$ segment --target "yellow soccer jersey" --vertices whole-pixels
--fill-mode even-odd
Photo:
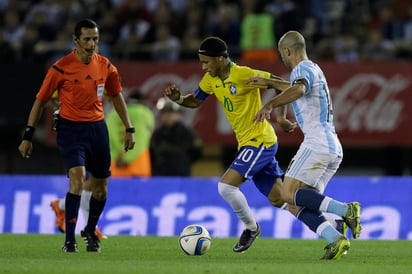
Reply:
[[[267,148],[277,142],[277,137],[272,126],[267,120],[257,123],[253,122],[254,116],[262,106],[262,103],[259,88],[246,84],[245,81],[249,78],[255,76],[270,78],[271,73],[263,71],[255,70],[245,66],[240,66],[231,61],[229,75],[225,80],[218,77],[213,77],[208,73],[205,74],[199,84],[200,89],[207,94],[214,94],[223,108],[227,118],[235,134],[238,144],[238,148],[248,145],[257,147],[263,143]]]

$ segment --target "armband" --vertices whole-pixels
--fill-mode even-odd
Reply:
[[[35,127],[30,126],[26,126],[23,137],[23,140],[32,141],[33,136],[35,131]]]
[[[179,99],[175,101],[174,102],[180,105],[183,103],[184,99],[184,98],[181,94],[179,98]]]
[[[126,132],[129,133],[135,133],[135,128],[133,127],[129,127],[131,128],[126,128]]]

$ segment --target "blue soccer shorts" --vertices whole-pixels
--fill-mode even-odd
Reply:
[[[67,170],[73,167],[82,166],[96,178],[106,178],[110,176],[110,162],[111,164],[109,139],[107,127],[105,121],[103,120],[96,122],[75,122],[60,118],[57,134],[57,142],[61,156],[64,160]]]
[[[260,192],[267,197],[277,179],[281,178],[283,181],[284,173],[280,167],[275,156],[279,145],[277,143],[267,148],[263,144],[258,147],[248,146],[242,147],[238,152],[234,161],[231,163],[230,168],[235,170],[244,176],[244,178],[252,180]]]

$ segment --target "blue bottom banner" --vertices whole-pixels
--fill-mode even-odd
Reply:
[[[110,178],[109,189],[106,206],[98,225],[105,235],[130,235],[143,236],[147,235],[168,236],[177,236],[184,227],[190,224],[200,224],[206,227],[213,237],[238,237],[245,227],[217,191],[218,178],[151,177],[153,178]],[[359,201],[362,206],[361,220],[363,229],[360,239],[412,240],[412,177],[334,177],[326,189],[325,195],[343,202]],[[60,233],[55,226],[55,215],[50,206],[51,202],[59,198],[64,198],[68,188],[68,178],[64,176],[0,176],[1,187],[0,196],[0,233],[30,233],[51,234]],[[257,190],[252,182],[247,181],[240,187],[262,229],[261,237],[316,239],[317,235],[310,230],[287,211],[273,207],[266,198]],[[80,210],[76,231],[81,230],[85,226],[85,221]],[[331,214],[330,218],[338,218]]]

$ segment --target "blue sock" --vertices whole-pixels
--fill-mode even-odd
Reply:
[[[65,211],[66,217],[65,215],[66,229],[66,241],[75,241],[75,229],[77,222],[78,215],[80,204],[80,195],[77,195],[67,192],[65,202]]]
[[[322,212],[312,210],[307,208],[303,208],[297,213],[297,218],[310,228],[313,232],[317,233],[317,230],[319,226],[323,223],[327,221],[323,214],[320,213]]]
[[[311,230],[325,239],[330,243],[334,242],[341,234],[328,222],[323,214],[319,211],[311,210],[307,208],[303,208],[297,215],[297,218],[307,225]]]
[[[327,208],[327,212],[333,213],[339,216],[344,216],[346,213],[348,209],[348,205],[335,200],[330,200],[328,205]]]
[[[325,197],[325,196],[314,190],[310,189],[297,189],[295,193],[295,205],[308,208],[317,211],[319,211],[320,207],[321,204]]]
[[[105,199],[101,201],[97,200],[92,196],[91,195],[90,202],[90,208],[88,220],[87,224],[84,230],[87,232],[94,233],[97,223],[104,208],[105,207],[106,199]]]
[[[328,225],[321,231],[320,232],[321,237],[327,240],[329,244],[337,240],[341,235],[332,225]]]

